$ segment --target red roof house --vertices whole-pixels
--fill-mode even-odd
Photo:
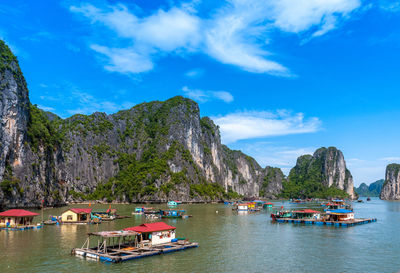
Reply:
[[[31,212],[26,210],[20,209],[11,209],[0,213],[0,217],[31,217],[39,215],[39,214]]]
[[[80,223],[84,222],[86,223],[90,222],[92,209],[88,208],[72,208],[63,212],[61,216],[61,219],[63,223],[75,223],[79,222]]]
[[[0,213],[0,226],[12,227],[19,226],[27,226],[32,224],[33,217],[39,215],[39,214],[31,212],[26,210],[20,209],[12,209]]]
[[[78,214],[90,214],[92,211],[92,209],[77,208],[73,208],[69,210]]]
[[[138,226],[130,227],[123,229],[128,231],[128,230],[137,232],[142,233],[147,233],[163,231],[170,230],[174,230],[177,228],[172,226],[171,226],[163,222],[157,222],[155,223],[145,223]]]

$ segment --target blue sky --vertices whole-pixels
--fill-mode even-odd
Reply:
[[[400,105],[400,1],[322,0],[305,0],[151,1],[38,1],[4,0],[0,2],[0,38],[6,41],[17,56],[28,83],[32,102],[65,118],[77,113],[90,114],[96,111],[112,113],[145,101],[164,100],[177,95],[189,97],[199,102],[202,116],[211,116],[221,129],[222,142],[255,157],[262,166],[269,165],[281,167],[287,174],[299,155],[310,153],[322,146],[335,146],[342,150],[357,186],[363,182],[369,183],[384,177],[385,165],[400,161],[399,135]]]

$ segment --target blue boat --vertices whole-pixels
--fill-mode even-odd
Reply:
[[[168,204],[168,206],[176,206],[179,204],[175,201],[169,201]]]
[[[176,210],[171,209],[167,210],[160,210],[161,219],[162,218],[183,218],[184,216],[185,210]]]

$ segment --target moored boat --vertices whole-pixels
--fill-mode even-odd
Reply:
[[[274,221],[281,218],[290,218],[292,215],[291,211],[287,210],[283,210],[283,209],[279,211],[274,212],[276,213],[271,213],[270,215],[273,221]]]
[[[185,210],[179,210],[169,209],[167,210],[160,210],[159,213],[161,216],[161,218],[183,218],[184,216]]]
[[[175,201],[168,201],[167,205],[170,206],[176,206],[179,204]]]
[[[273,203],[269,202],[265,203],[263,205],[264,208],[272,208],[273,207]]]

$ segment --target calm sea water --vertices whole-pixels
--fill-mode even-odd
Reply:
[[[356,217],[369,217],[377,218],[378,222],[347,228],[341,228],[271,223],[268,210],[253,214],[239,215],[223,204],[197,204],[180,206],[194,217],[187,219],[166,220],[167,223],[177,227],[177,235],[199,243],[201,247],[180,252],[141,259],[118,264],[110,264],[78,258],[70,255],[71,248],[81,247],[89,231],[116,230],[140,224],[145,221],[144,217],[138,216],[98,225],[74,225],[46,226],[40,230],[14,231],[0,231],[0,272],[155,272],[398,272],[400,268],[400,202],[391,202],[374,199],[370,202],[354,203]],[[113,205],[121,215],[130,215],[136,205]],[[67,208],[45,209],[45,219],[50,215],[58,215]],[[276,207],[314,207],[310,205],[291,205],[286,202],[276,202]],[[106,209],[109,205],[93,205],[93,209]],[[160,208],[166,206],[154,205]]]

